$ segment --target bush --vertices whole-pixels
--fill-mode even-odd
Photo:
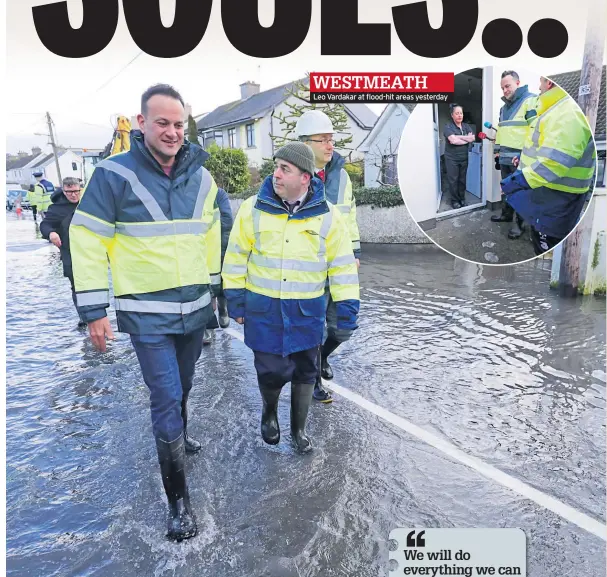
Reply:
[[[363,167],[361,162],[354,163],[345,163],[344,168],[350,177],[350,179],[354,188],[358,188],[364,186],[364,178]]]
[[[399,185],[394,185],[392,186],[384,186],[376,188],[360,188],[353,191],[356,201],[357,206],[368,205],[385,208],[403,205],[404,203]]]
[[[265,159],[258,172],[262,181],[268,176],[273,175],[275,165],[273,160],[269,159]]]
[[[240,149],[222,148],[215,144],[211,144],[207,150],[210,155],[209,159],[205,163],[205,167],[210,172],[218,186],[231,194],[243,191],[249,186],[251,177],[248,166],[248,159],[244,151]]]

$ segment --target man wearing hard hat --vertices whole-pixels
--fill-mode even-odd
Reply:
[[[360,236],[356,218],[356,205],[349,176],[344,168],[345,160],[335,149],[334,128],[329,117],[320,110],[310,110],[301,115],[296,125],[296,136],[312,148],[315,158],[316,175],[324,182],[326,199],[338,209],[343,216],[348,229],[357,266],[360,266],[360,257],[361,253]],[[349,339],[353,331],[337,328],[337,310],[327,283],[325,290],[325,296],[327,304],[325,333],[320,351],[319,373],[314,389],[313,398],[321,402],[328,403],[332,402],[332,395],[322,387],[321,377],[329,380],[333,378],[333,373],[327,359],[341,344]]]

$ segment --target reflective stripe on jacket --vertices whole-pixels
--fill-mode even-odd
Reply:
[[[338,208],[338,209],[344,217],[352,243],[352,249],[356,258],[360,258],[361,254],[360,235],[356,217],[356,205],[351,182],[349,175],[343,167],[345,163],[345,159],[335,151],[331,160],[325,168],[325,195],[327,200]]]
[[[246,200],[242,205],[236,217],[225,258],[222,273],[225,295],[228,300],[228,310],[232,318],[245,317],[245,342],[251,349],[284,356],[318,346],[322,339],[326,307],[324,291],[327,278],[329,279],[331,295],[337,306],[338,328],[355,330],[359,304],[359,289],[357,269],[347,229],[339,210],[325,200],[322,182],[317,178],[312,179],[310,193],[297,213],[290,214],[275,194],[271,176],[266,178],[257,196]]]
[[[584,114],[572,98],[557,85],[538,97],[537,116],[520,158],[520,165],[526,181],[532,189],[543,187],[559,191],[577,194],[582,194],[588,191],[593,181],[596,159],[596,149],[590,128]]]
[[[511,102],[502,97],[506,104],[500,109],[500,119],[495,144],[499,151],[499,160],[500,164],[511,165],[514,157],[519,156],[524,146],[530,131],[527,115],[529,111],[535,108],[537,100],[537,96],[529,92],[527,85],[518,87]]]
[[[141,132],[136,131],[131,134],[131,151],[110,157],[99,163],[84,191],[70,227],[71,249],[78,308],[86,322],[104,317],[109,302],[107,264],[111,267],[119,331],[135,334],[184,334],[205,326],[211,315],[210,271],[220,257],[219,228],[213,226],[217,187],[210,173],[202,166],[208,155],[197,145],[186,142],[177,155],[171,177],[167,176],[145,146]]]

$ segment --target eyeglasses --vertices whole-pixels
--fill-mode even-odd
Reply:
[[[334,139],[327,139],[319,140],[311,139],[307,139],[307,140],[312,142],[324,144],[325,145],[330,144],[334,146],[336,144],[336,140]]]
[[[81,191],[81,189],[76,189],[78,190],[65,190],[63,191],[67,194],[79,194]]]

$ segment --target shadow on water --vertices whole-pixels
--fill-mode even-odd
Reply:
[[[188,458],[188,478],[201,532],[195,540],[177,545],[164,541],[164,498],[149,421],[148,396],[128,336],[120,334],[105,356],[95,353],[78,323],[55,248],[36,241],[32,222],[8,220],[7,285],[7,562],[8,575],[83,576],[369,576],[388,575],[388,533],[396,526],[457,527],[523,527],[528,535],[529,576],[604,575],[604,543],[340,398],[331,406],[313,405],[308,427],[317,447],[311,456],[297,457],[289,446],[289,390],[284,388],[279,411],[284,441],[276,447],[265,446],[258,435],[260,403],[250,352],[241,342],[220,331],[199,360],[191,403],[191,432],[203,442],[202,454]],[[605,403],[605,302],[597,299],[561,300],[548,289],[549,264],[539,261],[516,267],[484,268],[459,261],[430,246],[367,246],[361,274],[362,313],[358,332],[334,357],[335,381],[585,513],[604,521]]]

